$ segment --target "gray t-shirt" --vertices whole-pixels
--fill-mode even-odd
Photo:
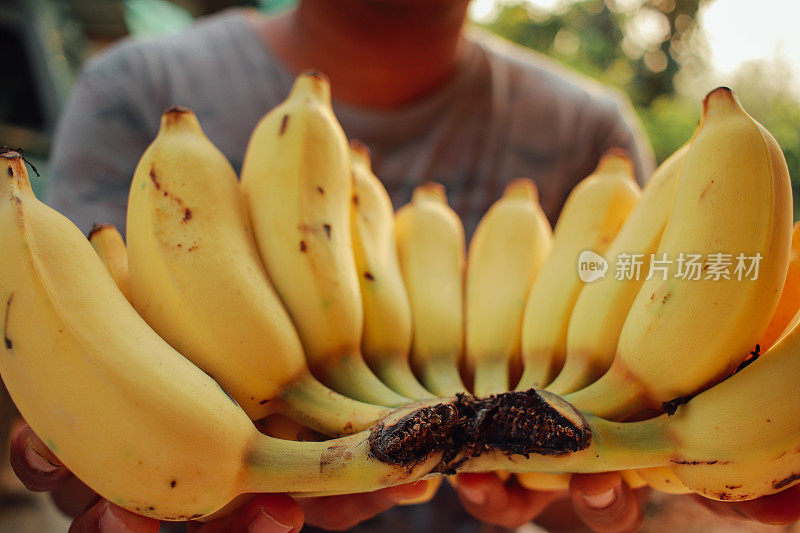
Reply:
[[[572,187],[592,170],[602,152],[613,145],[624,148],[633,155],[640,181],[652,170],[652,153],[625,98],[562,67],[545,57],[472,30],[465,44],[456,74],[435,93],[401,108],[389,110],[368,109],[334,101],[335,112],[349,138],[359,139],[371,149],[375,171],[384,183],[396,208],[409,200],[413,187],[429,179],[445,184],[450,203],[464,221],[469,235],[480,217],[512,178],[523,176],[535,178],[546,215],[553,221]],[[250,134],[259,118],[286,98],[295,75],[275,57],[256,33],[243,10],[230,10],[206,19],[181,34],[147,40],[125,40],[90,62],[82,73],[56,131],[47,201],[86,231],[96,222],[111,222],[124,231],[128,188],[136,163],[157,132],[161,111],[176,104],[194,109],[206,133],[239,171]]]

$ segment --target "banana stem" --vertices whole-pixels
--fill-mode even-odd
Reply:
[[[515,473],[532,471],[550,473],[593,473],[668,465],[674,450],[666,430],[667,416],[663,416],[641,422],[627,423],[617,423],[594,417],[587,417],[587,422],[591,430],[591,440],[588,447],[579,451],[561,455],[544,455],[532,454],[527,458],[520,455],[507,455],[501,452],[486,453],[465,463],[458,471],[471,472],[503,470]]]
[[[331,436],[347,435],[362,431],[390,413],[388,408],[357,401],[337,393],[317,381],[310,373],[306,373],[281,392],[282,406],[281,413],[302,424],[321,433]]]
[[[380,380],[396,392],[408,398],[415,400],[423,400],[435,398],[433,394],[423,387],[414,374],[407,357],[396,355],[388,355],[390,356],[376,357],[372,366],[373,370]]]
[[[321,491],[340,494],[371,491],[381,488],[418,480],[428,474],[438,463],[441,457],[435,454],[415,466],[392,465],[379,461],[370,451],[368,431],[346,437],[322,442],[297,442],[280,440],[258,433],[253,436],[253,445],[246,457],[239,491],[244,492],[278,492],[301,493]]]
[[[510,387],[509,368],[509,363],[507,359],[499,357],[486,357],[478,360],[475,365],[473,391],[476,396],[481,397],[508,391]]]
[[[647,406],[646,396],[640,382],[631,376],[620,378],[617,372],[609,371],[592,384],[578,391],[563,396],[564,400],[581,412],[590,413],[596,416],[611,420],[621,420],[636,413]]]
[[[592,379],[591,370],[588,359],[567,359],[566,363],[554,381],[545,387],[546,390],[559,395],[563,395],[577,391],[591,384],[596,379]]]
[[[451,358],[444,356],[434,356],[420,364],[419,372],[422,383],[428,390],[441,397],[449,397],[461,393],[466,393],[467,390],[461,378],[456,362]]]
[[[515,390],[522,391],[533,388],[538,389],[542,389],[549,384],[560,369],[561,363],[555,364],[551,355],[542,353],[541,358],[535,357],[523,358],[523,373]]]
[[[381,406],[398,407],[408,404],[410,399],[395,392],[376,377],[369,368],[360,353],[345,355],[335,360],[329,361],[324,365],[314,369],[319,375],[321,381],[335,390],[356,400]]]

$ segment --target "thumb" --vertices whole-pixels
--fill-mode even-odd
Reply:
[[[570,497],[574,509],[576,513],[586,525],[596,531],[606,533],[618,533],[638,530],[642,522],[642,514],[641,507],[632,490],[623,481],[618,471],[598,474],[576,474],[571,477],[570,484]]]

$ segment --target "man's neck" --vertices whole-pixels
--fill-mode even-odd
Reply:
[[[334,97],[341,101],[371,107],[394,107],[413,101],[436,89],[448,80],[457,67],[461,42],[461,30],[466,16],[467,0],[302,0],[297,8],[287,13],[269,19],[257,20],[256,25],[259,36],[281,61],[297,73],[312,68],[322,71],[330,78]]]

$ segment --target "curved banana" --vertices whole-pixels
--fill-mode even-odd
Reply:
[[[382,184],[372,171],[368,148],[355,140],[351,144],[351,156],[353,181],[352,220],[353,246],[364,311],[364,327],[360,350],[369,366],[382,381],[398,393],[413,399],[424,399],[433,397],[419,382],[413,373],[409,362],[412,333],[411,311],[400,268],[394,233],[394,211],[389,196]]]
[[[125,243],[117,228],[110,224],[95,224],[88,236],[90,242],[118,287],[128,301],[132,302],[128,261]]]
[[[549,250],[552,239],[552,229],[538,202],[538,194],[534,181],[527,179],[519,179],[511,182],[500,199],[494,203],[480,221],[469,245],[466,276],[465,359],[467,370],[473,377],[472,392],[479,397],[509,390],[509,364],[519,357],[521,324],[525,301],[532,282]]]
[[[770,134],[747,114],[729,89],[719,87],[705,98],[703,115],[684,162],[673,207],[657,252],[657,258],[666,258],[666,270],[643,283],[622,328],[615,358],[608,372],[588,387],[564,397],[578,408],[607,418],[621,419],[645,408],[661,409],[662,403],[703,390],[731,374],[754,348],[774,312],[786,276],[792,229],[792,207],[790,179],[782,152]],[[697,254],[697,270],[693,273],[679,254]]]
[[[127,229],[130,275],[134,307],[158,334],[221,384],[254,421],[274,412],[281,412],[316,430],[329,435],[342,435],[364,429],[387,414],[387,409],[354,401],[330,390],[311,377],[296,330],[268,278],[260,260],[234,170],[223,155],[204,134],[193,112],[176,107],[163,114],[160,131],[137,165],[129,194]]]
[[[585,284],[579,277],[579,261],[583,253],[604,254],[636,203],[641,191],[635,181],[632,163],[621,150],[613,149],[604,154],[594,172],[578,184],[569,196],[555,227],[552,247],[530,289],[523,315],[521,349],[524,370],[516,390],[540,388],[549,384],[559,371],[563,363],[566,351],[567,330],[573,306]]]
[[[287,442],[260,434],[247,416],[212,379],[163,341],[127,302],[84,235],[70,221],[35,199],[21,157],[15,152],[1,152],[0,157],[0,310],[0,374],[21,414],[64,465],[101,496],[133,512],[164,520],[194,519],[214,514],[239,494],[252,492],[363,491],[415,480],[427,475],[440,456],[434,453],[418,465],[400,466],[383,463],[372,453],[367,432],[327,442]],[[391,426],[402,411],[382,422]]]
[[[656,252],[675,194],[679,172],[688,149],[684,146],[664,162],[652,175],[639,200],[605,254],[610,271],[602,278],[587,284],[581,291],[570,316],[566,340],[566,355],[563,367],[556,379],[545,388],[557,394],[564,394],[578,390],[597,380],[610,366],[616,352],[620,332],[630,308],[649,270],[651,255]]]
[[[465,253],[465,234],[460,220],[447,203],[444,187],[436,183],[425,183],[415,189],[410,203],[398,209],[395,220],[396,241],[401,268],[411,307],[413,338],[412,343],[412,362],[424,386],[436,395],[449,396],[466,391],[458,371],[464,343],[463,304]]]
[[[792,240],[789,263],[786,277],[777,307],[767,327],[758,344],[761,351],[767,350],[782,336],[794,317],[800,309],[800,222],[794,224],[792,235]]]
[[[346,138],[332,111],[328,81],[315,72],[298,76],[287,99],[261,119],[250,138],[243,164],[241,183],[252,221],[255,237],[268,274],[295,323],[312,372],[328,386],[355,399],[380,405],[395,406],[407,403],[408,399],[391,390],[371,372],[360,352],[363,323],[363,311],[352,245],[350,210],[352,195],[350,159]]]

